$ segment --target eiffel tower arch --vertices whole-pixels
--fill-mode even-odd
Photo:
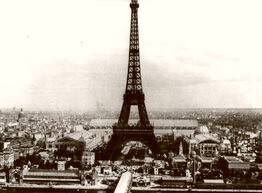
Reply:
[[[145,102],[145,97],[142,88],[142,84],[140,62],[139,44],[138,23],[138,14],[137,14],[139,5],[137,0],[131,0],[130,6],[131,10],[131,18],[130,37],[129,50],[128,69],[127,76],[126,89],[123,98],[123,103],[118,122],[113,126],[113,133],[112,138],[107,145],[106,149],[104,153],[104,159],[114,160],[119,155],[123,145],[125,145],[129,141],[139,141],[147,145],[154,154],[158,154],[159,150],[155,137],[154,133],[154,129],[149,120],[146,109]],[[130,112],[131,106],[138,106],[139,120],[136,125],[129,125],[128,123]]]

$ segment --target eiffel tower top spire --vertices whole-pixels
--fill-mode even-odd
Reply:
[[[137,0],[132,0],[130,4],[131,11],[131,19],[130,38],[129,52],[128,71],[127,80],[126,91],[128,91],[134,93],[138,92],[142,92],[142,85],[140,67],[140,61],[139,46],[139,42],[138,23],[138,17],[137,12],[139,5]]]
[[[133,8],[138,8],[139,7],[138,0],[131,0],[130,7]]]

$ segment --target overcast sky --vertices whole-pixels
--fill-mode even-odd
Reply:
[[[0,23],[1,27],[0,38],[0,108],[22,107],[26,110],[74,110],[83,112],[94,109],[99,102],[107,109],[120,111],[122,105],[127,73],[130,20],[131,11],[129,6],[130,0],[12,0],[1,0],[0,5]],[[167,108],[262,108],[262,4],[261,0],[140,0],[138,12],[139,20],[140,50],[143,88],[148,111]]]

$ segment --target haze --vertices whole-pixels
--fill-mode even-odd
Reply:
[[[107,109],[120,111],[126,82],[130,23],[130,15],[129,0],[43,0],[9,0],[0,2],[0,21],[1,25],[0,42],[0,108],[11,108],[15,106],[30,110],[73,110],[82,112],[95,109],[97,104],[101,104]],[[183,108],[262,108],[262,66],[261,52],[262,48],[261,1],[255,0],[140,0],[138,12],[139,20],[140,50],[143,88],[146,98],[147,110]]]

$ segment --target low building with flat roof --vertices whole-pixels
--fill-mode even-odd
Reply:
[[[198,121],[194,119],[150,119],[150,123],[151,123],[155,130],[158,129],[162,129],[169,130],[167,129],[188,130],[195,130],[198,126]],[[99,129],[112,129],[112,126],[119,121],[117,120],[119,119],[92,119],[89,124],[88,127],[88,129],[92,130]],[[137,119],[129,119],[129,122],[127,122],[131,125],[134,125],[138,123],[139,120]]]
[[[245,162],[237,157],[233,156],[223,156],[218,160],[217,167],[222,171],[225,178],[229,178],[233,183],[238,182],[247,181],[250,179],[247,179],[246,175],[250,170],[250,166],[251,166],[249,162]]]
[[[237,157],[231,156],[224,156],[225,159],[228,164],[228,169],[235,170],[249,170],[250,168],[250,164],[249,162],[245,162]]]
[[[171,141],[173,142],[178,137],[184,135],[189,136],[194,133],[194,132],[198,127],[198,121],[195,119],[150,119],[150,122],[154,128],[154,133],[158,142],[162,142],[167,143],[165,142]],[[106,132],[112,131],[113,125],[117,123],[119,119],[92,119],[87,127],[90,131],[94,133],[99,132],[101,133],[101,131]],[[129,123],[130,125],[134,125],[138,123],[139,119],[129,119]]]
[[[24,170],[22,180],[23,178],[23,183],[34,184],[56,184],[60,185],[73,184],[80,184],[81,182],[80,177],[78,173],[78,171],[72,170],[66,170],[60,171],[56,170],[44,169],[31,169],[29,170]]]

